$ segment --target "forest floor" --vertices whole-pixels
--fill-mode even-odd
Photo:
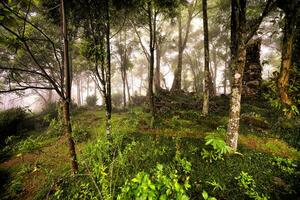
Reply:
[[[273,199],[295,199],[299,197],[299,185],[300,175],[298,163],[300,159],[299,144],[299,137],[287,134],[299,134],[299,119],[293,122],[280,118],[280,114],[271,109],[265,103],[259,102],[244,101],[242,108],[240,133],[238,150],[241,154],[227,157],[223,160],[208,162],[201,158],[201,150],[206,147],[204,137],[209,133],[214,132],[217,128],[225,130],[228,118],[228,113],[223,111],[228,107],[228,102],[222,98],[213,100],[211,114],[205,117],[194,109],[176,109],[160,110],[161,114],[153,129],[149,127],[150,119],[139,106],[123,112],[114,112],[112,116],[112,124],[116,128],[122,127],[125,119],[134,117],[138,123],[137,130],[129,131],[130,139],[140,143],[137,154],[151,154],[151,164],[144,163],[143,166],[138,166],[142,171],[157,164],[170,162],[169,157],[173,156],[176,150],[181,149],[182,153],[192,164],[191,180],[193,189],[190,193],[191,199],[201,199],[199,196],[204,188],[219,199],[245,199],[245,194],[237,195],[238,189],[231,186],[241,171],[245,171],[252,175],[256,183],[258,193],[265,194]],[[49,131],[45,129],[37,131],[28,131],[27,137],[21,138],[18,142],[11,145],[9,151],[9,156],[3,159],[0,165],[0,185],[1,195],[0,199],[47,199],[52,193],[60,179],[70,173],[69,162],[66,140],[64,136],[55,135],[47,136]],[[79,134],[84,134],[86,138],[80,138],[76,144],[76,149],[80,161],[85,148],[104,134],[105,115],[103,111],[92,108],[77,109],[72,114],[72,123]],[[221,187],[217,188],[212,186],[212,181],[217,181]],[[158,154],[155,148],[159,150]]]

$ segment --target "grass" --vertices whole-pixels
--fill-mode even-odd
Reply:
[[[150,171],[157,163],[171,163],[175,154],[176,150],[180,150],[185,157],[192,163],[191,184],[193,189],[189,194],[195,198],[200,196],[203,190],[210,191],[210,194],[222,199],[245,199],[245,195],[240,191],[234,178],[242,171],[248,172],[255,179],[258,192],[268,194],[272,199],[293,198],[297,196],[299,176],[299,168],[294,176],[287,174],[272,164],[274,156],[278,156],[292,159],[297,163],[300,158],[300,154],[298,150],[276,136],[271,127],[260,127],[255,123],[250,125],[243,122],[241,126],[238,151],[243,155],[235,155],[226,157],[225,161],[216,161],[212,163],[205,162],[201,157],[200,152],[205,145],[203,139],[205,135],[220,126],[226,126],[228,119],[225,113],[219,111],[206,117],[201,116],[198,111],[188,110],[177,110],[170,114],[160,117],[153,129],[149,128],[150,116],[143,112],[141,108],[134,108],[128,112],[113,113],[112,118],[113,130],[127,134],[123,142],[124,148],[134,141],[136,145],[132,147],[131,161],[124,176],[132,177],[140,170]],[[13,151],[12,157],[0,164],[0,170],[2,186],[6,191],[4,197],[18,199],[43,199],[52,190],[54,185],[63,177],[67,176],[70,169],[66,139],[62,136],[44,137],[46,130],[28,133],[31,138],[39,138],[39,144],[34,148],[21,152]],[[105,115],[104,111],[89,109],[83,109],[72,112],[72,123],[78,125],[89,132],[90,136],[88,140],[75,144],[79,159],[81,159],[85,148],[104,135]],[[263,120],[267,120],[270,125],[276,120],[270,116],[270,109],[245,103],[242,110],[248,117]],[[214,180],[226,188],[222,190],[215,190],[211,184]],[[25,141],[28,137],[20,140],[20,142]],[[249,115],[250,109],[253,114]]]

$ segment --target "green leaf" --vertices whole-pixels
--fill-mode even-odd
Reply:
[[[202,193],[202,195],[205,200],[208,199],[208,193],[204,190]]]

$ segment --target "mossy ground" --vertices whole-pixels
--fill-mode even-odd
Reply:
[[[142,116],[133,116],[139,120],[138,128],[134,130],[121,130],[129,132],[127,141],[137,141],[140,145],[136,154],[145,155],[145,160],[134,167],[146,171],[152,168],[158,163],[166,163],[171,162],[176,150],[180,150],[185,157],[192,163],[191,181],[192,189],[189,195],[194,199],[199,199],[203,190],[208,191],[219,199],[243,199],[247,197],[237,189],[235,177],[242,171],[248,172],[256,182],[258,192],[267,194],[273,199],[296,199],[299,194],[299,165],[293,175],[286,173],[273,164],[274,157],[278,156],[293,159],[295,163],[299,163],[300,154],[297,145],[294,145],[275,131],[274,127],[280,115],[262,103],[246,103],[242,105],[241,125],[238,151],[242,154],[229,156],[222,160],[211,163],[204,161],[201,156],[201,151],[204,146],[203,136],[221,126],[226,127],[228,113],[224,112],[227,102],[218,99],[213,103],[215,111],[211,115],[204,117],[196,110],[190,109],[186,110],[170,109],[159,117],[155,122],[153,128],[149,128],[150,118],[147,114],[143,113],[142,108],[133,108],[126,112],[114,112],[112,116],[112,123],[121,125],[126,118],[137,110]],[[27,152],[14,152],[0,164],[1,190],[1,199],[44,199],[59,178],[66,176],[70,172],[67,146],[64,136],[55,136],[42,138],[39,146]],[[104,112],[94,108],[78,109],[72,113],[72,123],[76,124],[88,131],[90,136],[88,140],[76,144],[78,158],[81,159],[82,150],[89,144],[104,134],[105,118]],[[215,190],[208,184],[214,180],[225,187],[222,191]],[[34,132],[35,137],[46,135],[46,130]]]

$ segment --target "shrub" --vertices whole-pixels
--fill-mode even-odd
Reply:
[[[171,170],[161,164],[157,164],[156,169],[150,174],[143,172],[139,172],[134,178],[129,181],[127,180],[121,190],[121,192],[116,199],[159,199],[163,200],[170,199],[175,199],[188,200],[189,198],[187,194],[187,190],[191,187],[189,183],[189,177],[186,177],[183,183],[180,183],[179,176],[177,170]]]
[[[75,142],[82,142],[87,141],[87,140],[90,136],[89,132],[78,124],[73,124],[72,129],[72,135]]]
[[[256,200],[268,200],[269,198],[268,196],[263,194],[261,195],[254,189],[256,189],[256,185],[255,181],[251,175],[250,175],[246,172],[242,171],[239,176],[238,176],[234,178],[238,181],[238,185],[243,191],[244,189],[245,194],[249,197]]]
[[[52,119],[50,122],[50,123],[47,130],[47,134],[53,136],[57,136],[62,135],[63,131],[63,122],[60,120],[56,119]]]
[[[203,159],[207,161],[212,162],[215,160],[223,160],[224,155],[232,151],[230,147],[228,146],[224,140],[224,135],[226,132],[226,130],[220,127],[218,127],[216,132],[208,134],[205,138],[206,143],[204,144],[213,148],[211,149],[213,150],[206,150],[204,147],[202,150],[201,155]]]
[[[0,146],[6,140],[4,139],[8,136],[21,134],[20,133],[20,131],[24,128],[24,124],[26,120],[26,113],[25,109],[21,108],[13,108],[8,110],[2,111],[0,113]]]
[[[91,96],[86,97],[86,101],[87,105],[91,107],[95,107],[98,99],[97,98],[95,95],[91,95]]]
[[[44,119],[46,116],[46,121],[48,121],[48,122],[52,120],[53,119],[57,119],[59,114],[59,107],[58,107],[56,102],[51,102],[47,104],[43,107],[41,113],[40,111],[40,115],[44,116]]]

